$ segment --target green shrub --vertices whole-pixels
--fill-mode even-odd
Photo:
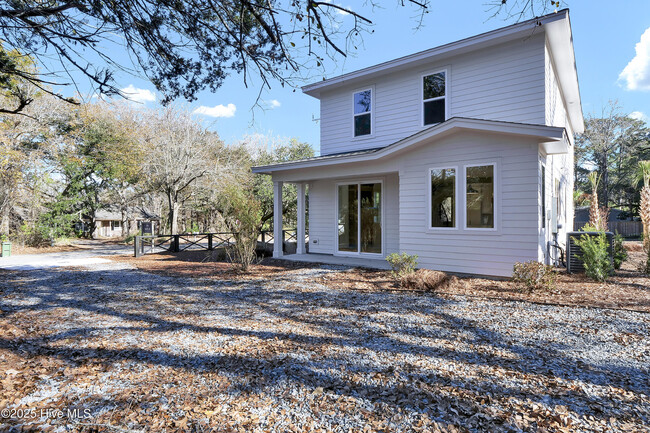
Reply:
[[[587,232],[597,232],[601,231],[600,229],[592,225],[589,224],[591,223],[586,223],[581,229],[580,231]]]
[[[556,287],[557,279],[557,273],[552,266],[531,260],[527,262],[518,262],[514,264],[512,278],[515,283],[524,285],[527,291],[530,292],[537,290],[552,290]]]
[[[40,247],[52,245],[52,230],[45,225],[41,224],[27,225],[29,224],[23,224],[18,231],[18,239],[21,244],[32,247]]]
[[[614,269],[620,269],[623,262],[628,259],[628,254],[625,248],[623,243],[624,239],[620,234],[616,234],[613,240],[613,257]]]
[[[132,245],[135,241],[135,237],[137,236],[141,236],[142,235],[140,230],[138,230],[138,231],[128,235],[124,240],[124,243],[128,245]]]
[[[639,264],[638,269],[640,272],[646,275],[650,276],[650,249],[644,249],[644,252],[646,256]]]
[[[604,282],[609,276],[612,270],[612,265],[608,251],[608,241],[604,232],[596,236],[592,236],[584,234],[580,238],[575,240],[576,245],[582,250],[582,257],[576,255],[576,257],[582,260],[585,270],[587,276],[597,281]]]
[[[405,252],[400,254],[396,253],[389,254],[386,258],[391,267],[391,273],[395,279],[401,282],[402,279],[411,274],[413,274],[418,263],[418,255],[410,255]]]

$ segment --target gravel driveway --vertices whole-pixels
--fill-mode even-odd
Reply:
[[[26,270],[45,269],[59,267],[82,266],[109,263],[107,259],[100,256],[107,256],[133,254],[133,247],[127,245],[109,244],[93,240],[77,240],[74,244],[80,250],[62,252],[16,255],[0,258],[0,270]]]
[[[444,297],[385,292],[369,293],[342,290],[313,282],[318,277],[338,269],[326,267],[289,270],[277,277],[260,280],[209,280],[160,276],[132,269],[125,264],[110,262],[82,268],[0,273],[0,408],[15,411],[48,408],[77,411],[57,419],[44,414],[0,419],[7,426],[31,425],[63,432],[70,427],[82,431],[158,431],[163,430],[230,431],[650,431],[649,367],[650,363],[650,314],[604,309],[557,307],[520,302],[497,302],[468,297]]]

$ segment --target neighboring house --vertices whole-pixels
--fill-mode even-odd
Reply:
[[[110,238],[121,237],[129,233],[134,233],[141,229],[142,222],[151,222],[152,224],[154,233],[156,233],[157,226],[159,221],[159,217],[151,214],[142,209],[129,209],[127,213],[127,224],[129,224],[129,231],[123,226],[122,215],[121,211],[110,208],[99,210],[95,213],[95,231],[92,236],[95,238]]]
[[[94,239],[99,237],[106,238],[121,237],[123,232],[122,227],[122,217],[120,212],[115,212],[108,210],[100,210],[95,213],[95,231],[93,235]]]
[[[252,168],[255,173],[271,174],[274,184],[276,239],[282,228],[281,189],[284,182],[298,185],[298,239],[305,230],[305,186],[309,187],[309,252],[380,260],[394,251],[418,255],[420,267],[460,273],[511,276],[514,262],[532,260],[551,263],[559,252],[549,245],[556,239],[562,244],[573,223],[573,175],[574,133],[582,133],[584,127],[568,9],[305,86],[303,92],[320,100],[321,156],[305,160]],[[274,257],[282,257],[281,243],[275,243]],[[304,254],[305,247],[299,243],[297,254]]]

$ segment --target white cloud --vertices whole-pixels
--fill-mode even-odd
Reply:
[[[647,123],[650,121],[650,118],[644,113],[639,111],[635,111],[633,112],[632,112],[628,115],[629,117],[634,119],[643,121]]]
[[[201,106],[194,111],[194,113],[217,118],[225,117],[226,118],[235,116],[236,108],[235,104],[230,103],[225,106],[220,104],[213,107]]]
[[[279,108],[281,106],[281,102],[275,99],[270,100],[264,101],[264,104],[266,108],[271,109]]]
[[[147,89],[143,89],[137,88],[131,84],[125,88],[119,89],[129,100],[142,103],[147,102],[155,102],[156,98],[155,93]]]
[[[342,7],[349,10],[351,10],[353,9],[349,6],[343,6],[342,4],[338,3],[333,3],[332,0],[325,0],[326,3],[334,4],[337,6]],[[341,9],[336,8],[332,8],[336,11],[337,14],[347,16],[345,15],[350,15],[349,12],[346,11]]]
[[[636,55],[627,65],[619,75],[619,81],[625,81],[625,87],[629,90],[635,90],[650,91],[650,27],[642,35],[640,40],[635,47]]]

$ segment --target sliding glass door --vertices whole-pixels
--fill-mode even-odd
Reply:
[[[356,253],[382,254],[382,211],[381,207],[382,195],[382,183],[359,183],[338,185],[338,213],[337,217],[338,247],[338,252]]]

